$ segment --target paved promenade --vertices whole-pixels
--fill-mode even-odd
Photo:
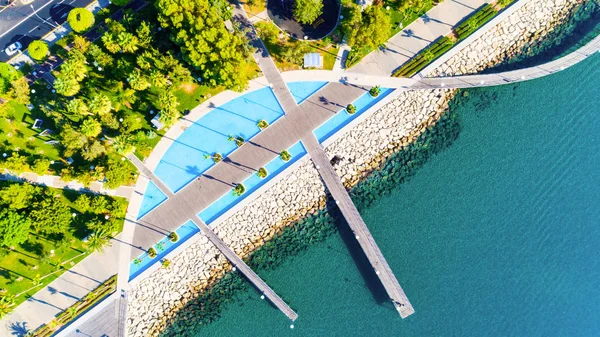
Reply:
[[[353,72],[375,75],[381,75],[390,76],[394,70],[412,58],[422,50],[437,39],[450,33],[455,26],[478,9],[487,3],[491,3],[493,0],[445,0],[430,10],[423,16],[418,19],[388,40],[383,49],[372,52],[364,58],[356,65],[349,69]]]

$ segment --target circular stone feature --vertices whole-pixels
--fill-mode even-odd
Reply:
[[[323,0],[323,10],[321,15],[311,24],[302,24],[296,21],[293,15],[293,10],[296,0],[267,0],[267,8],[268,14],[271,19],[278,27],[297,39],[306,39],[315,40],[320,39],[330,34],[336,26],[340,9],[340,4],[335,0]]]

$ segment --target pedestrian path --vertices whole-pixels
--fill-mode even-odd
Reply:
[[[388,40],[383,49],[372,52],[364,58],[356,65],[349,69],[352,71],[365,74],[390,76],[393,72],[396,69],[419,53],[423,49],[436,40],[441,37],[449,34],[456,25],[484,5],[493,1],[491,0],[444,0],[418,19]]]

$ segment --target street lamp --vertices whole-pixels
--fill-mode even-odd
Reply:
[[[45,23],[53,27],[54,28],[59,28],[56,25],[52,24],[38,15],[34,7],[33,8],[33,4],[30,4],[31,9],[32,8],[34,15],[44,22]]]

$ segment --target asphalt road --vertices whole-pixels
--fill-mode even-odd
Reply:
[[[93,1],[91,0],[35,0],[26,5],[22,4],[22,0],[16,0],[13,5],[0,10],[0,61],[6,62],[13,56],[8,56],[3,50],[14,42],[19,41],[23,46],[24,51],[32,41],[39,39],[53,29],[53,25],[64,23],[70,10],[76,7],[85,7]],[[4,1],[0,1],[3,5]]]

